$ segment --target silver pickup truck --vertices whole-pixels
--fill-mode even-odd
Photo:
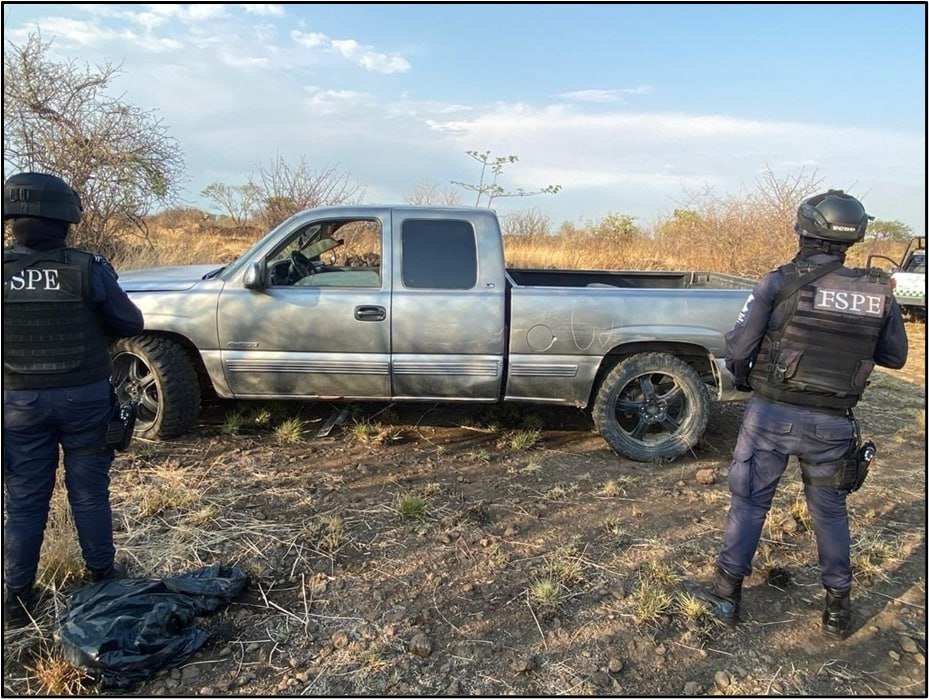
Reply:
[[[570,405],[589,410],[601,435],[617,453],[637,461],[670,460],[686,452],[699,440],[707,424],[710,401],[737,398],[721,358],[725,332],[732,326],[753,286],[753,280],[712,273],[506,269],[499,221],[491,209],[365,206],[324,207],[299,213],[278,226],[228,266],[170,267],[121,272],[120,283],[145,315],[145,333],[113,344],[114,380],[120,399],[139,401],[137,434],[150,438],[175,436],[192,429],[204,391],[229,399],[281,400],[515,402]]]

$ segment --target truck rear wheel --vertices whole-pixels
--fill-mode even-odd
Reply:
[[[138,400],[138,411],[135,430],[137,436],[150,439],[174,437],[189,431],[199,411],[200,393],[197,374],[191,359],[180,345],[165,336],[141,335],[117,340],[111,347],[113,366],[113,384],[120,404],[130,400]]]
[[[707,390],[696,371],[680,359],[666,353],[644,353],[630,356],[615,366],[602,382],[595,400],[592,416],[597,429],[615,452],[636,461],[672,460],[687,452],[702,436],[708,421],[710,399]]]

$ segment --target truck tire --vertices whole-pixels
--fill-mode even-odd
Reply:
[[[113,384],[120,403],[133,399],[138,401],[138,412],[134,434],[147,439],[168,438],[180,435],[190,430],[199,411],[200,403],[200,391],[197,373],[189,356],[179,344],[167,337],[143,334],[135,337],[118,339],[111,348],[113,363]]]
[[[599,432],[617,454],[639,462],[670,461],[687,452],[700,439],[708,423],[710,399],[706,388],[696,371],[680,359],[666,353],[644,353],[630,356],[615,366],[600,385],[591,415]]]

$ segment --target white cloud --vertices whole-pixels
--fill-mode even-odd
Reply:
[[[331,43],[329,37],[323,33],[315,32],[310,32],[306,33],[298,30],[293,30],[290,34],[292,40],[299,45],[307,48],[328,47]]]
[[[318,114],[332,114],[372,102],[372,98],[368,93],[349,90],[333,90],[323,89],[310,85],[306,90],[308,97],[305,103],[309,110]]]
[[[331,43],[334,49],[346,58],[354,62],[367,70],[387,74],[407,72],[411,67],[410,63],[404,58],[400,56],[392,56],[374,51],[371,47],[363,46],[353,40],[333,40]]]
[[[621,102],[626,96],[635,95],[633,96],[653,94],[654,90],[652,86],[643,85],[632,88],[610,89],[583,89],[556,94],[555,97],[574,102],[599,103],[601,104]]]
[[[290,34],[293,41],[303,47],[313,49],[319,48],[332,51],[338,54],[366,70],[386,74],[408,72],[411,67],[410,63],[401,56],[381,53],[368,46],[363,46],[353,39],[332,39],[324,33],[316,32],[302,32],[294,29]]]
[[[260,3],[256,4],[240,4],[239,6],[244,9],[247,13],[264,16],[281,17],[285,14],[284,9],[281,5],[268,3],[269,4]]]

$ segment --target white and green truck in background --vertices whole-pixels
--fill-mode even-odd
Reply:
[[[903,311],[912,316],[916,316],[925,319],[926,305],[926,255],[925,236],[920,236],[911,239],[899,263],[891,258],[876,255],[869,257],[869,266],[872,258],[885,259],[893,264],[891,271],[891,283],[894,289],[894,296]]]

